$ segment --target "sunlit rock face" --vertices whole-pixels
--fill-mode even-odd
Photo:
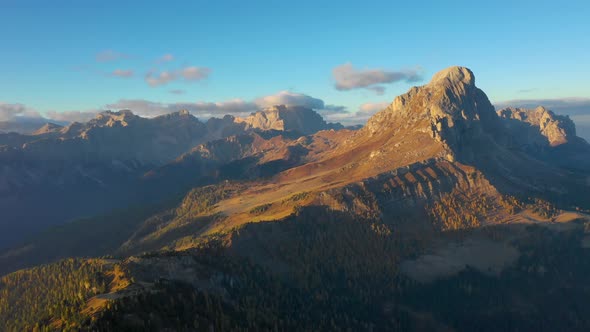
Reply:
[[[372,134],[395,130],[410,129],[414,131],[427,133],[434,139],[456,153],[460,153],[480,141],[485,141],[488,136],[497,134],[499,126],[499,119],[491,103],[483,91],[476,87],[474,74],[466,67],[450,67],[435,74],[430,83],[423,86],[411,88],[407,93],[399,96],[384,110],[376,114],[368,121],[365,130]]]
[[[290,131],[296,131],[303,134],[311,134],[321,130],[331,129],[335,129],[334,125],[325,122],[321,115],[311,109],[300,106],[276,105],[254,113],[247,117],[243,118],[238,117],[234,119],[236,123],[244,123],[247,129]]]
[[[540,133],[547,141],[533,142],[539,144],[548,144],[553,147],[564,144],[569,142],[576,136],[576,132],[574,122],[567,116],[556,115],[555,113],[541,106],[534,109],[512,108],[505,108],[497,111],[498,115],[504,119],[511,120],[515,120],[529,125],[529,130],[535,133]]]

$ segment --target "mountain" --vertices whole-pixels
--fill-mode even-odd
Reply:
[[[52,124],[46,124],[31,135],[0,134],[0,158],[5,166],[0,171],[0,208],[5,212],[0,227],[2,234],[12,234],[2,239],[2,246],[7,246],[50,225],[63,223],[72,219],[104,213],[128,205],[162,200],[167,195],[190,189],[181,182],[167,182],[164,187],[143,180],[144,174],[170,163],[200,144],[224,138],[228,136],[258,131],[265,135],[274,135],[284,131],[298,131],[311,132],[328,126],[319,115],[310,109],[298,108],[276,115],[273,110],[260,111],[256,114],[274,114],[275,120],[287,125],[270,132],[265,128],[249,127],[230,116],[222,119],[211,119],[206,123],[201,122],[187,111],[181,111],[152,118],[143,118],[126,109],[118,112],[105,111],[86,123],[72,123],[64,127]],[[273,109],[287,109],[281,105]],[[221,165],[217,161],[214,167]]]
[[[317,112],[307,108],[299,106],[294,106],[278,105],[254,113],[245,118],[235,118],[235,123],[244,123],[247,129],[290,131],[295,131],[305,135],[312,134],[318,131],[330,129],[342,129],[344,126],[337,124],[327,124],[324,120]]]
[[[498,115],[503,119],[503,123],[507,128],[507,134],[505,138],[509,140],[508,145],[526,151],[538,158],[565,168],[583,173],[590,168],[590,145],[583,139],[576,135],[576,129],[572,120],[567,116],[558,115],[540,105],[535,109],[509,108],[502,109],[497,111]]]
[[[523,143],[534,143],[538,145],[548,145],[552,147],[568,143],[571,140],[576,140],[576,135],[575,126],[572,120],[567,116],[561,116],[557,115],[541,106],[535,109],[507,108],[496,111],[500,117],[507,119],[506,123],[513,124],[520,127],[511,130],[515,133],[527,128],[526,124],[534,133],[523,132],[527,136],[522,138]],[[538,136],[538,132],[546,139],[540,142],[534,141]]]
[[[498,223],[507,220],[526,220],[527,216],[513,217],[511,207],[504,207],[507,197],[516,197],[523,201],[530,201],[531,197],[554,202],[567,209],[588,209],[588,174],[574,167],[561,167],[555,156],[564,161],[576,159],[575,166],[588,161],[588,154],[570,152],[587,151],[589,144],[573,136],[569,139],[576,142],[573,150],[561,150],[565,143],[557,146],[546,145],[543,153],[526,148],[546,139],[540,130],[534,129],[526,135],[513,121],[529,126],[528,117],[508,118],[498,115],[483,91],[476,87],[473,73],[464,67],[453,67],[436,74],[428,85],[413,88],[407,93],[396,98],[387,108],[373,116],[364,128],[357,131],[323,131],[301,138],[279,131],[247,132],[198,145],[174,160],[143,173],[141,185],[134,183],[143,193],[153,191],[171,195],[194,186],[213,185],[213,192],[219,191],[216,182],[224,188],[223,181],[249,181],[247,185],[241,184],[210,207],[186,218],[185,212],[168,214],[165,228],[161,225],[156,228],[158,235],[146,233],[141,241],[129,228],[127,235],[133,238],[124,246],[126,254],[172,246],[183,237],[189,236],[198,240],[212,232],[225,231],[249,222],[285,218],[304,206],[325,206],[333,210],[364,217],[377,216],[388,223],[401,215],[424,221],[394,225],[413,230],[433,227],[427,221],[427,206],[447,195],[460,192],[471,200],[486,200],[493,206],[494,222],[482,218],[481,224]],[[181,231],[175,225],[191,224],[191,220],[207,219],[213,216],[222,216],[198,224],[202,232]],[[206,123],[217,132],[239,122],[230,117]],[[463,228],[468,221],[462,216],[453,227]],[[566,132],[570,125],[563,121],[555,126]],[[199,196],[189,194],[184,200],[199,200]],[[137,219],[134,224],[138,227],[145,221]],[[114,123],[109,119],[101,118],[102,123]],[[164,237],[166,241],[144,239]]]
[[[0,149],[5,149],[9,150],[12,148],[18,148],[22,147],[26,143],[27,143],[44,138],[54,137],[59,135],[63,127],[62,125],[51,123],[46,123],[37,129],[30,133],[25,135],[15,132],[4,133],[0,133]]]
[[[507,128],[483,92],[476,87],[473,73],[466,68],[454,67],[436,74],[429,84],[411,89],[407,94],[397,97],[389,107],[373,116],[364,128],[335,143],[332,148],[316,152],[313,160],[281,172],[268,181],[250,183],[234,197],[229,197],[219,202],[210,213],[227,216],[224,220],[218,220],[209,227],[224,229],[255,220],[273,219],[293,213],[293,204],[284,204],[294,195],[305,192],[308,198],[297,205],[325,205],[334,210],[380,215],[385,220],[403,212],[414,213],[417,205],[422,205],[456,189],[474,197],[484,195],[499,204],[503,195],[532,196],[559,201],[564,207],[587,206],[588,189],[587,178],[538,159],[522,150],[515,150],[504,142]],[[268,204],[268,211],[253,216],[249,211]],[[511,218],[507,212],[503,217]]]
[[[94,119],[85,124],[73,123],[62,129],[59,136],[53,139],[36,140],[23,146],[22,150],[30,159],[34,158],[74,160],[84,162],[99,162],[107,160],[114,163],[127,165],[133,163],[135,168],[140,165],[161,164],[174,158],[194,145],[199,143],[205,134],[205,125],[185,111],[160,116],[150,119],[140,117],[129,111],[112,112],[107,111],[100,114]]]
[[[46,123],[41,127],[33,132],[32,135],[37,136],[54,133],[59,133],[63,127],[63,126],[57,124],[51,123]]]
[[[3,246],[55,223],[68,221],[72,218],[99,213],[106,208],[111,209],[129,202],[132,192],[128,189],[134,182],[133,178],[153,167],[163,164],[201,142],[205,134],[204,125],[195,118],[184,112],[147,119],[139,117],[128,111],[115,112],[103,112],[87,123],[74,123],[62,128],[54,128],[49,132],[28,136],[22,136],[21,145],[5,146],[0,154],[4,166],[0,171],[0,207],[4,213],[1,224]]]
[[[31,134],[41,127],[46,124],[46,119],[39,117],[18,116],[11,120],[5,121],[0,121],[0,134],[12,133],[27,134]]]
[[[545,109],[530,110],[510,109],[496,111],[484,92],[476,86],[474,73],[465,67],[450,67],[434,75],[428,84],[410,89],[372,117],[361,130],[328,130],[324,122],[300,137],[301,125],[316,116],[304,111],[293,120],[290,107],[277,107],[241,120],[230,116],[204,123],[207,132],[228,133],[226,137],[199,143],[172,160],[141,174],[142,185],[172,192],[169,186],[193,187],[180,198],[158,207],[152,204],[124,208],[106,216],[92,217],[53,229],[0,255],[0,264],[5,272],[74,255],[78,258],[11,273],[1,279],[0,315],[11,329],[30,329],[37,323],[59,329],[152,330],[338,330],[349,328],[356,330],[588,330],[590,313],[584,303],[590,294],[585,286],[589,265],[590,190],[589,143],[575,136],[574,123]],[[138,120],[117,112],[116,119],[99,121],[126,127]],[[34,285],[51,283],[46,289]],[[64,298],[73,304],[64,308]]]

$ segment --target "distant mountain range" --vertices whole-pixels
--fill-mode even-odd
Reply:
[[[33,134],[39,129],[47,124],[47,119],[42,118],[30,117],[17,117],[13,119],[8,121],[0,121],[0,134],[6,134],[10,133],[17,134],[23,134],[28,135]],[[62,125],[66,123],[50,123],[50,125]]]
[[[233,136],[258,132],[273,136],[284,134],[296,137],[321,130],[343,128],[338,124],[328,124],[313,110],[300,107],[277,106],[253,114],[245,118],[227,116],[222,119],[212,118],[204,124],[185,110],[152,118],[142,118],[127,110],[117,112],[105,111],[87,123],[72,123],[66,126],[49,123],[44,124],[28,135],[12,133],[0,134],[0,160],[5,165],[0,171],[0,208],[3,212],[3,218],[0,224],[0,243],[5,247],[27,235],[33,234],[48,226],[68,221],[72,219],[105,212],[125,205],[144,201],[146,196],[161,199],[162,195],[145,192],[141,183],[143,174],[162,167],[202,144]],[[179,186],[171,185],[172,190],[183,190],[182,181]],[[229,158],[239,159],[238,155]]]
[[[11,247],[0,253],[0,272],[4,273],[73,256],[96,258],[72,260],[10,274],[1,281],[6,285],[26,275],[27,280],[65,274],[73,290],[81,287],[76,305],[60,316],[39,309],[18,309],[29,318],[9,327],[28,328],[39,322],[56,328],[121,329],[201,329],[336,330],[347,327],[357,330],[531,330],[541,325],[548,330],[566,326],[582,330],[590,327],[587,310],[574,295],[556,300],[554,295],[572,288],[584,296],[590,295],[583,285],[586,279],[590,222],[590,144],[576,135],[574,122],[547,109],[495,108],[476,85],[473,71],[463,67],[452,67],[435,74],[430,83],[408,90],[356,131],[325,122],[315,111],[301,107],[278,105],[243,118],[228,116],[203,123],[184,111],[147,119],[127,111],[105,112],[85,124],[46,125],[30,135],[0,134],[0,200],[2,241]],[[32,282],[26,292],[17,287],[4,293],[11,307],[24,308],[16,293],[31,297],[39,291]],[[16,313],[8,305],[0,311],[0,318]],[[87,287],[77,273],[86,270]],[[555,301],[559,308],[548,308]]]

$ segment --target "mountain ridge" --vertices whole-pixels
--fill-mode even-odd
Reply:
[[[509,213],[500,207],[507,196],[515,195],[524,199],[531,195],[554,200],[558,198],[565,208],[587,203],[582,199],[588,191],[587,183],[553,163],[539,158],[536,151],[516,150],[504,139],[508,130],[483,92],[475,86],[475,78],[471,70],[461,67],[446,70],[434,76],[433,81],[425,86],[412,88],[408,93],[398,97],[386,108],[373,116],[365,127],[357,131],[323,131],[297,140],[283,136],[264,137],[256,133],[233,136],[200,145],[174,162],[146,174],[147,180],[155,183],[184,182],[204,176],[215,181],[248,181],[249,185],[240,191],[239,196],[227,195],[203,215],[201,210],[194,218],[206,218],[215,215],[224,217],[202,222],[209,225],[193,236],[199,237],[218,231],[227,231],[246,222],[270,220],[294,213],[294,203],[288,203],[292,197],[305,192],[306,199],[297,202],[298,207],[314,206],[327,204],[333,209],[363,214],[380,215],[385,218],[416,208],[456,190],[475,196],[488,197],[504,216],[496,220],[509,219]],[[360,194],[372,197],[370,202],[359,201]],[[243,176],[236,178],[228,175],[238,172]],[[178,218],[178,224],[192,222]],[[254,215],[249,211],[262,210]],[[170,226],[177,223],[172,217]]]
[[[0,226],[10,230],[14,233],[30,231],[38,220],[44,220],[39,228],[58,223],[63,223],[72,219],[104,212],[147,199],[162,199],[153,185],[141,185],[142,177],[145,173],[166,165],[198,145],[236,135],[259,131],[265,135],[275,136],[280,133],[295,130],[310,132],[329,127],[315,111],[300,107],[288,112],[291,116],[283,130],[253,127],[249,128],[230,117],[218,121],[211,119],[205,124],[185,110],[150,118],[143,118],[128,110],[102,112],[86,123],[75,122],[61,128],[44,126],[36,135],[0,134],[0,159],[7,165],[0,170],[0,206],[5,212],[5,217]],[[87,199],[78,206],[72,206],[69,202],[81,192],[85,193]],[[172,190],[185,190],[185,185],[180,183],[169,185]],[[318,119],[322,122],[303,130],[300,126],[308,126]],[[26,206],[36,206],[36,212]],[[14,236],[2,242],[14,241]]]
[[[191,189],[159,207],[149,204],[63,226],[21,246],[0,253],[0,266],[8,267],[6,272],[35,263],[50,262],[73,253],[90,256],[113,255],[114,259],[60,262],[49,267],[88,264],[96,279],[109,281],[77,292],[85,301],[77,301],[76,315],[63,314],[56,326],[85,326],[91,328],[130,328],[214,326],[212,317],[224,317],[223,322],[214,321],[220,329],[245,328],[243,316],[251,327],[269,324],[268,329],[333,329],[353,324],[360,329],[376,326],[391,329],[442,330],[484,326],[494,330],[509,317],[507,329],[532,330],[554,311],[555,296],[573,283],[581,293],[560,300],[568,304],[547,326],[563,326],[564,319],[573,327],[588,326],[586,311],[572,313],[570,307],[583,308],[577,298],[585,298],[590,217],[589,143],[577,138],[570,122],[545,110],[495,110],[484,92],[475,85],[475,74],[465,67],[450,67],[434,75],[430,83],[409,90],[375,115],[360,130],[322,130],[303,136],[274,116],[253,115],[246,123],[229,115],[203,125],[227,136],[198,144],[172,161],[141,174],[141,183],[166,192],[179,183]],[[110,128],[129,128],[139,121],[127,113],[108,114],[99,120]],[[199,311],[172,321],[161,304],[167,308]],[[22,275],[37,275],[38,267],[8,275],[4,282],[13,284]],[[6,297],[17,303],[20,298],[9,291]],[[73,280],[67,289],[79,287],[84,284]],[[18,291],[31,297],[35,288]],[[108,237],[110,227],[117,230],[116,236]],[[70,271],[67,275],[76,280],[80,277]],[[233,130],[250,126],[251,131]],[[191,116],[180,113],[169,118]],[[276,318],[268,323],[268,314]]]

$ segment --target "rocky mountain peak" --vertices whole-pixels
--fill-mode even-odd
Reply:
[[[558,115],[551,111],[541,106],[534,109],[515,108],[509,107],[497,111],[497,114],[502,118],[509,121],[518,121],[523,124],[529,124],[528,128],[523,128],[518,131],[522,134],[528,129],[540,134],[546,138],[547,142],[527,142],[530,143],[545,144],[547,143],[551,146],[557,146],[569,142],[576,134],[574,122],[567,116]]]
[[[310,134],[321,130],[337,128],[339,126],[326,123],[322,116],[313,110],[302,106],[279,105],[275,105],[254,113],[249,116],[244,118],[236,117],[234,122],[244,124],[246,129],[289,131],[296,131],[305,134]]]
[[[57,124],[51,123],[47,123],[32,133],[32,135],[41,135],[49,133],[58,132],[64,127],[62,126]]]
[[[407,93],[399,96],[384,110],[376,114],[368,121],[365,131],[369,131],[371,136],[383,132],[411,131],[429,133],[432,138],[452,146],[456,146],[467,140],[470,140],[484,132],[493,131],[498,122],[498,118],[492,105],[483,91],[475,87],[475,77],[472,71],[464,67],[450,67],[435,74],[430,83],[423,86],[411,88]]]
[[[164,114],[158,116],[154,118],[156,121],[160,121],[173,120],[182,121],[186,120],[200,122],[200,121],[187,110],[180,110],[180,111]]]
[[[134,114],[131,110],[127,110],[113,111],[108,110],[100,113],[93,119],[88,122],[89,125],[94,126],[106,126],[111,127],[116,125],[127,126],[133,121],[136,121],[142,118]]]
[[[393,150],[403,144],[416,147],[437,146],[439,147],[424,155],[432,157],[443,156],[449,160],[482,165],[493,168],[499,166],[492,163],[486,164],[489,160],[507,158],[511,155],[510,149],[517,149],[540,158],[546,158],[551,152],[546,148],[560,146],[570,142],[568,151],[587,151],[588,145],[576,136],[574,123],[568,117],[557,115],[546,108],[526,109],[510,108],[496,111],[484,92],[475,86],[475,79],[471,70],[463,67],[452,67],[435,74],[429,84],[412,88],[405,94],[398,97],[384,110],[375,114],[352,141],[369,141],[378,142],[387,140],[388,149]],[[587,159],[566,152],[560,157],[570,165],[587,165]],[[575,163],[569,161],[576,159]]]
[[[475,77],[472,71],[465,67],[457,66],[453,66],[438,72],[433,77],[430,84],[442,84],[451,85],[461,83],[468,85],[475,86]]]

